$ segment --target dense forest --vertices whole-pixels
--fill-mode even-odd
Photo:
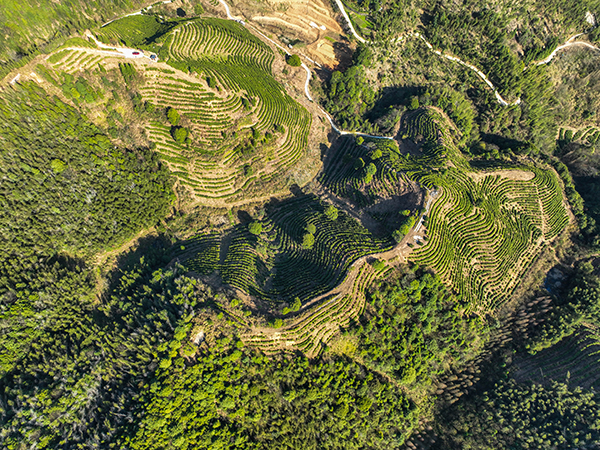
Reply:
[[[440,423],[442,442],[445,448],[480,449],[526,449],[541,448],[550,449],[583,448],[593,448],[600,438],[600,410],[598,406],[598,394],[593,392],[585,392],[579,388],[571,389],[564,383],[553,382],[550,386],[524,385],[509,381],[502,381],[490,390],[479,395],[461,405],[460,414],[447,414]]]
[[[2,201],[1,232],[8,252],[24,256],[38,252],[68,252],[72,254],[93,253],[120,243],[142,228],[153,226],[168,213],[173,197],[169,173],[152,151],[143,148],[127,149],[115,147],[108,136],[81,115],[78,110],[56,98],[52,98],[35,84],[28,84],[15,91],[6,93],[0,106],[3,117],[0,130],[3,144],[1,150],[3,180],[1,196]]]

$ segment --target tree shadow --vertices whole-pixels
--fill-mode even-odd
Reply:
[[[169,238],[162,234],[157,235],[151,235],[140,238],[132,248],[117,257],[114,269],[107,275],[107,288],[104,295],[110,295],[116,288],[121,278],[124,274],[138,270],[149,271],[153,271],[166,266],[168,264],[170,251],[172,244]]]
[[[338,63],[334,70],[344,71],[352,65],[353,61],[353,56],[354,52],[350,46],[348,42],[342,41],[338,41],[333,43],[333,47],[335,58]]]
[[[424,93],[425,89],[424,87],[414,86],[405,86],[401,87],[384,87],[381,91],[381,95],[371,110],[367,113],[366,117],[369,121],[374,122],[384,116],[388,111],[391,106],[405,105],[408,104],[410,97],[420,95]]]
[[[237,215],[238,219],[242,225],[246,225],[253,221],[252,217],[248,212],[243,210],[238,210]]]
[[[497,134],[485,133],[480,134],[482,141],[496,145],[502,150],[509,149],[515,150],[522,147],[526,145],[525,142],[503,136]]]

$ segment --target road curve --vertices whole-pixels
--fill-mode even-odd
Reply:
[[[367,41],[358,34],[354,28],[352,23],[349,17],[341,0],[335,0],[336,4],[340,10],[347,23],[352,34],[359,42],[363,43],[367,43]]]
[[[316,104],[319,109],[326,117],[334,131],[341,135],[351,135],[360,136],[368,138],[392,140],[394,139],[391,137],[370,135],[363,133],[342,130],[338,128],[330,115],[319,105],[314,102],[309,90],[309,85],[312,74],[310,70],[306,64],[302,62],[301,66],[306,72],[307,76],[304,88],[305,94],[308,100]],[[251,27],[254,31],[289,55],[290,55],[288,50],[267,36],[255,27],[250,24],[247,24],[241,20],[235,18],[231,13],[228,4],[223,0],[218,1],[224,6],[228,19],[236,21],[247,27]],[[302,56],[306,59],[313,61],[303,55]]]
[[[224,6],[226,12],[227,18],[231,20],[235,20],[235,19],[231,14],[230,9],[228,5],[225,1],[221,0],[218,1]]]
[[[531,63],[534,65],[541,65],[549,63],[556,55],[560,51],[567,48],[574,46],[583,46],[596,51],[600,51],[600,48],[597,47],[587,42],[583,41],[571,41],[583,33],[580,33],[570,38],[566,43],[559,46],[547,57],[541,60]]]
[[[493,91],[496,99],[502,106],[511,106],[520,104],[520,98],[513,102],[507,102],[499,93],[493,84],[483,72],[471,64],[466,62],[455,56],[442,53],[440,50],[436,50],[420,33],[416,32],[414,33],[410,33],[407,35],[419,38],[424,42],[427,48],[439,56],[458,63],[474,71]],[[344,6],[342,0],[335,0],[336,4],[340,10],[353,36],[361,43],[370,43],[357,33],[352,24]],[[403,40],[404,36],[402,36],[394,40],[398,42]]]
[[[305,83],[304,90],[305,90],[305,94],[309,101],[313,102],[313,100],[310,94],[309,89],[309,84],[311,77],[311,72],[309,68],[307,67],[305,63],[301,63],[301,67],[305,69],[307,76]]]

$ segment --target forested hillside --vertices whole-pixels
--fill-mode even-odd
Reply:
[[[125,149],[114,146],[108,136],[89,121],[78,110],[47,93],[35,84],[27,84],[14,91],[6,92],[0,107],[3,117],[0,130],[2,136],[1,163],[3,171],[1,232],[6,252],[24,256],[38,252],[46,254],[51,253],[91,254],[99,250],[115,246],[141,229],[153,226],[168,213],[174,198],[171,188],[172,182],[168,171],[159,161],[155,153],[146,148]]]

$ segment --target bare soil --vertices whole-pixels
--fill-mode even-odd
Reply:
[[[270,38],[277,40],[285,47],[290,43],[294,48],[294,52],[298,52],[317,62],[317,63],[330,69],[337,67],[343,61],[351,58],[352,50],[348,45],[348,41],[338,20],[329,3],[321,0],[271,0],[264,2],[229,2],[233,15],[242,15],[248,21],[270,34]]]

